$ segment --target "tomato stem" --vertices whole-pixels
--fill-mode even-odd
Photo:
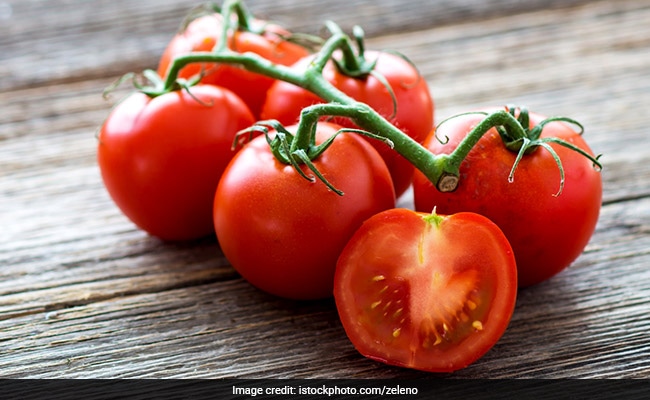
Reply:
[[[460,176],[460,165],[477,143],[490,129],[495,128],[498,132],[506,148],[517,154],[508,178],[511,183],[514,179],[515,171],[523,157],[540,147],[549,152],[554,159],[560,173],[560,184],[559,189],[555,196],[559,196],[563,190],[565,173],[560,157],[549,143],[554,143],[576,152],[592,161],[595,168],[599,170],[603,167],[598,160],[600,156],[595,157],[577,146],[558,138],[553,137],[541,138],[542,129],[549,123],[555,121],[568,122],[577,126],[583,133],[583,127],[577,121],[562,117],[554,117],[545,119],[532,128],[529,128],[530,121],[528,110],[524,107],[506,106],[506,108],[489,113],[485,112],[479,112],[465,113],[460,115],[473,114],[481,114],[487,116],[471,130],[448,157],[447,167],[449,168],[448,172],[453,176]],[[457,115],[440,122],[439,126],[450,119],[459,116]]]
[[[317,58],[320,58],[319,69],[317,69],[321,72],[329,60],[333,59],[332,55],[337,50],[341,50],[342,54],[342,62],[336,62],[337,66],[338,67],[345,71],[360,71],[364,62],[363,55],[361,48],[359,50],[359,54],[357,55],[354,50],[350,38],[341,29],[338,25],[331,21],[326,21],[325,25],[335,39],[328,40],[323,47],[317,54]]]
[[[249,27],[252,16],[243,5],[242,0],[227,0],[222,10],[223,24],[222,38],[211,52],[197,52],[177,57],[172,62],[162,85],[158,83],[154,91],[158,93],[178,89],[178,73],[185,66],[192,63],[211,63],[236,64],[252,72],[296,85],[313,93],[328,103],[307,107],[302,111],[296,136],[291,140],[289,152],[292,156],[287,161],[294,165],[305,161],[304,157],[315,157],[321,153],[308,151],[314,146],[315,125],[323,116],[337,116],[350,118],[362,129],[355,132],[382,140],[390,145],[433,183],[439,191],[446,192],[455,190],[459,183],[460,165],[482,136],[495,126],[508,146],[529,151],[533,145],[549,148],[548,139],[538,139],[541,129],[532,132],[538,137],[532,139],[522,124],[528,116],[524,111],[518,120],[511,109],[500,110],[489,114],[471,131],[454,152],[448,155],[435,155],[403,132],[366,104],[354,100],[325,79],[322,72],[330,59],[352,76],[363,77],[372,72],[376,61],[368,62],[364,59],[363,32],[358,26],[354,32],[358,48],[356,54],[351,38],[332,22],[326,23],[331,35],[325,42],[305,71],[299,71],[286,66],[273,63],[252,52],[240,53],[230,50],[226,45],[228,32],[240,26]],[[336,51],[342,52],[342,61],[337,60],[334,56]],[[582,152],[599,166],[597,159]],[[564,142],[564,146],[571,146]]]
[[[230,30],[236,31],[240,29],[259,34],[263,33],[263,29],[259,30],[253,29],[253,23],[252,25],[253,16],[241,0],[226,0],[220,11],[223,20],[223,24],[220,37],[212,51],[216,53],[225,51],[228,47],[228,34]],[[236,18],[231,17],[236,14]]]
[[[296,136],[291,145],[291,154],[301,149],[306,150],[313,145],[315,126],[320,117],[328,115],[347,117],[351,119],[366,132],[368,136],[378,138],[388,143],[441,189],[446,191],[455,189],[459,179],[452,174],[446,166],[447,156],[435,156],[427,149],[396,127],[367,105],[353,99],[335,87],[324,78],[322,73],[325,66],[337,50],[343,52],[345,69],[354,70],[361,75],[369,73],[374,62],[369,65],[363,58],[363,47],[356,55],[353,49],[352,41],[335,23],[327,23],[332,34],[303,73],[288,67],[271,62],[254,53],[238,53],[223,45],[226,41],[222,39],[212,52],[196,52],[174,58],[164,80],[163,91],[169,91],[177,87],[177,77],[181,69],[190,63],[212,63],[237,64],[252,72],[261,74],[271,78],[288,82],[312,92],[330,104],[309,107],[303,111]],[[250,19],[240,0],[227,0],[222,11],[224,26],[222,34],[225,38],[237,19]],[[359,27],[355,31],[357,43],[362,40],[363,34]],[[232,18],[233,12],[237,12],[237,18]]]
[[[481,122],[472,129],[459,144],[455,150],[449,155],[447,163],[451,173],[458,175],[460,166],[463,161],[478,142],[490,129],[500,126],[505,126],[510,129],[514,137],[522,139],[526,137],[526,132],[518,120],[505,110],[498,110],[492,113],[482,112],[465,113],[461,115],[472,114],[482,114],[487,116]],[[444,120],[437,126],[439,126],[451,119],[457,117],[458,115],[452,117]]]
[[[427,149],[400,130],[366,104],[355,100],[336,88],[323,77],[322,68],[336,50],[349,45],[349,38],[341,33],[335,33],[326,42],[306,71],[300,72],[288,67],[271,62],[254,53],[237,53],[226,48],[217,52],[196,52],[174,58],[164,82],[164,87],[168,89],[174,87],[179,71],[190,63],[219,63],[240,65],[250,71],[294,84],[312,92],[329,103],[308,107],[301,113],[301,127],[293,144],[294,150],[300,148],[304,149],[311,143],[314,125],[322,116],[340,116],[350,118],[360,127],[375,136],[391,142],[394,149],[408,160],[443,191],[454,190],[459,180],[451,175],[453,170],[446,167],[447,157],[434,155]]]
[[[411,163],[434,183],[439,184],[441,180],[448,180],[442,184],[443,189],[449,190],[449,179],[453,171],[447,168],[447,156],[437,156],[433,154],[419,143],[404,133],[371,108],[367,104],[350,99],[349,103],[345,104],[330,103],[313,105],[303,109],[300,117],[298,131],[296,135],[296,147],[303,147],[312,142],[313,138],[300,136],[304,132],[314,132],[316,123],[324,116],[347,117],[364,130],[347,130],[380,140],[408,159]]]

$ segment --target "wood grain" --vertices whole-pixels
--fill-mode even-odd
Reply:
[[[123,87],[114,94],[112,102],[102,99],[101,91],[123,73],[152,67],[186,11],[196,3],[189,1],[50,1],[9,1],[0,16],[0,376],[9,378],[220,377],[401,378],[431,375],[381,365],[359,356],[345,336],[332,301],[294,302],[274,298],[250,287],[228,264],[213,238],[186,244],[163,243],[136,229],[114,206],[102,185],[95,159],[95,133],[113,103],[129,91]],[[650,268],[650,159],[647,105],[650,99],[650,3],[641,0],[605,1],[518,1],[412,2],[400,7],[388,0],[326,3],[252,0],[249,8],[297,29],[318,31],[325,17],[338,21],[346,28],[357,22],[367,30],[369,47],[399,49],[417,65],[433,90],[438,120],[457,112],[488,105],[524,104],[540,112],[575,117],[586,126],[585,137],[595,151],[603,154],[604,203],[597,231],[583,255],[566,271],[543,284],[520,291],[513,321],[502,340],[481,360],[449,378],[517,377],[650,378]],[[409,205],[408,193],[401,203]]]

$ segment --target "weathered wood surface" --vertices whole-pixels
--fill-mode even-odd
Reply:
[[[61,1],[11,0],[0,5],[0,377],[204,377],[422,377],[426,374],[385,366],[363,358],[353,349],[340,325],[332,301],[298,303],[277,299],[255,290],[241,279],[222,257],[214,238],[187,244],[164,244],[136,229],[114,206],[103,188],[95,161],[95,132],[112,105],[101,98],[102,89],[123,73],[152,67],[185,13],[197,3],[190,1]],[[249,1],[252,11],[303,31],[318,32],[321,21],[329,17],[346,28],[359,23],[370,36],[368,47],[399,49],[417,64],[431,86],[437,104],[437,119],[478,106],[517,103],[546,114],[561,114],[579,119],[587,128],[585,136],[595,152],[603,153],[604,203],[598,228],[586,251],[568,270],[549,281],[520,292],[514,318],[504,337],[483,359],[452,377],[623,377],[650,378],[650,130],[650,4],[647,0],[597,1],[427,1],[400,3],[387,1]]]

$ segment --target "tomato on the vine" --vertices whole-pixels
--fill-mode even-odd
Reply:
[[[365,51],[364,56],[367,60],[376,60],[372,73],[359,77],[348,76],[342,72],[333,61],[328,62],[323,71],[323,76],[335,87],[356,100],[367,104],[413,139],[421,143],[432,129],[434,118],[434,106],[427,82],[413,65],[400,56],[387,52]],[[269,89],[267,99],[262,109],[261,119],[275,119],[284,124],[291,124],[297,121],[303,108],[324,101],[309,91],[283,81],[277,81]],[[414,168],[408,161],[386,144],[375,139],[369,139],[370,143],[379,151],[391,172],[397,196],[405,192],[411,182]],[[295,63],[293,67],[298,70],[305,70],[314,57],[308,56]],[[335,118],[334,122],[353,129],[357,126],[345,118]],[[385,83],[375,75],[383,76]]]
[[[279,25],[260,20],[251,20],[252,29],[264,29],[261,34],[248,30],[239,30],[228,35],[228,48],[239,53],[253,52],[274,63],[284,65],[290,65],[308,54],[308,49],[285,39],[290,33]],[[181,69],[178,77],[189,78],[204,71],[202,82],[217,85],[230,89],[244,100],[257,118],[266,96],[266,92],[274,80],[268,77],[248,71],[235,65],[220,65],[196,63],[188,65]],[[222,33],[223,19],[220,14],[212,14],[200,17],[190,22],[186,28],[175,36],[167,46],[159,62],[158,73],[164,77],[175,57],[195,52],[201,52],[212,51]]]
[[[101,128],[98,139],[98,161],[104,184],[115,203],[128,218],[143,230],[164,240],[190,240],[214,233],[212,221],[212,203],[217,185],[223,171],[234,154],[231,148],[236,132],[252,125],[254,121],[252,114],[243,101],[229,90],[210,85],[198,85],[185,90],[174,91],[152,98],[141,92],[135,92],[116,105]]]
[[[395,206],[395,197],[390,175],[385,164],[377,152],[365,140],[352,133],[344,132],[338,134],[328,149],[312,161],[315,168],[337,189],[344,193],[341,197],[319,180],[311,182],[300,175],[294,167],[279,161],[272,152],[266,137],[260,136],[243,146],[225,171],[214,198],[214,224],[219,243],[224,254],[234,268],[251,284],[264,291],[282,297],[296,299],[318,299],[332,296],[334,271],[338,255],[354,232],[368,217]],[[323,122],[317,124],[316,143],[321,143],[338,131],[340,126]],[[307,176],[314,175],[304,163],[301,168]],[[286,127],[290,132],[296,127]]]
[[[387,364],[434,372],[450,372],[466,367],[484,355],[501,337],[509,324],[515,306],[517,290],[517,271],[511,247],[500,229],[485,217],[472,213],[460,213],[449,216],[423,213],[398,208],[379,213],[366,221],[350,240],[338,260],[335,276],[335,301],[344,329],[356,349],[364,356]]]
[[[439,192],[421,173],[416,172],[413,185],[416,210],[427,212],[435,207],[439,212],[448,214],[466,211],[479,213],[494,221],[503,231],[513,247],[519,271],[519,287],[525,287],[547,280],[567,267],[581,254],[594,232],[601,206],[602,190],[601,176],[591,160],[578,152],[553,142],[548,143],[560,159],[564,175],[563,184],[559,167],[552,153],[543,147],[538,147],[521,158],[510,181],[509,177],[518,153],[508,150],[497,130],[492,127],[478,142],[460,166],[460,180],[458,188],[452,192]],[[485,115],[465,114],[450,119],[441,124],[436,132],[432,132],[424,143],[434,154],[450,154],[474,127],[483,119]],[[543,126],[541,139],[555,137],[575,146],[589,154],[593,153],[581,135],[565,122],[554,121]],[[546,117],[530,112],[530,128],[537,125]]]

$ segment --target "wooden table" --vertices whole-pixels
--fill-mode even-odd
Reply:
[[[102,99],[102,90],[122,74],[152,67],[185,14],[198,3],[190,0],[126,1],[0,0],[0,378],[219,378],[223,377],[354,378],[428,377],[432,375],[382,365],[359,356],[348,340],[338,320],[333,301],[291,302],[263,294],[241,279],[224,259],[214,238],[186,244],[165,244],[135,228],[116,208],[103,187],[96,162],[96,132],[114,102],[128,90],[124,87],[108,102]],[[545,283],[520,291],[513,320],[500,342],[480,361],[450,376],[457,378],[650,378],[650,72],[650,3],[646,0],[593,1],[501,0],[392,2],[388,0],[327,1],[249,0],[251,11],[301,31],[318,34],[325,18],[337,21],[346,30],[359,23],[369,36],[368,47],[399,49],[416,63],[431,86],[436,103],[436,120],[477,107],[510,103],[526,105],[543,114],[571,116],[586,125],[585,137],[595,152],[603,154],[604,201],[598,229],[582,256],[567,270]],[[408,194],[400,204],[410,205]]]

